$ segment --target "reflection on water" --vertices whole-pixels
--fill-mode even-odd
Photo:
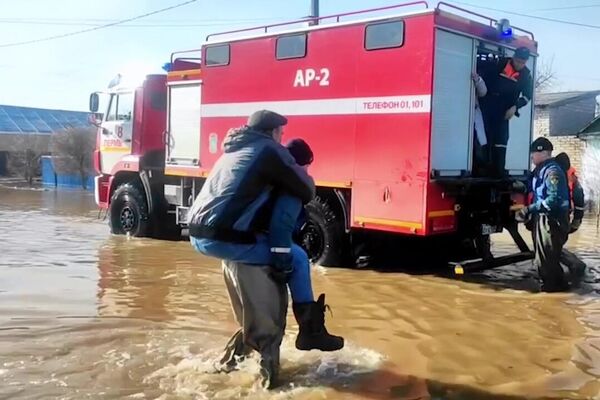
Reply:
[[[568,244],[592,267],[578,289],[571,294],[536,294],[537,278],[530,263],[507,267],[458,280],[431,275],[414,275],[396,272],[315,268],[313,276],[316,290],[326,292],[334,314],[327,320],[333,332],[343,332],[349,344],[343,351],[331,354],[297,352],[293,346],[296,324],[291,318],[283,346],[282,375],[285,385],[267,394],[255,386],[256,361],[247,360],[240,371],[227,375],[212,373],[212,362],[235,328],[217,261],[201,257],[186,243],[109,236],[105,222],[98,220],[91,195],[77,193],[10,191],[0,189],[0,274],[0,398],[196,399],[233,398],[272,399],[296,398],[303,399],[585,399],[600,398],[600,303],[598,299],[598,235],[591,221]],[[494,242],[496,252],[510,251],[512,245],[505,237]]]

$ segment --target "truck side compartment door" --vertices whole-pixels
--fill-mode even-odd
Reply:
[[[186,82],[169,83],[168,98],[168,107],[166,165],[194,166],[200,166],[200,154],[201,132],[200,114],[201,102],[201,81]]]

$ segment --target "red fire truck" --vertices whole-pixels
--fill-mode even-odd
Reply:
[[[518,46],[530,48],[529,69],[534,72],[537,46],[532,33],[510,26],[507,20],[495,20],[442,2],[432,9],[423,1],[394,6],[210,35],[200,49],[172,53],[167,75],[147,75],[141,84],[130,86],[122,79],[115,79],[109,89],[110,101],[99,127],[95,164],[98,173],[95,192],[97,205],[109,210],[112,233],[139,236],[160,236],[179,232],[185,226],[187,212],[221,151],[221,144],[228,129],[243,125],[249,114],[260,109],[270,109],[289,117],[284,138],[302,137],[312,146],[315,157],[310,172],[316,180],[318,197],[306,207],[310,218],[303,230],[303,242],[312,260],[323,265],[343,264],[361,232],[381,231],[401,235],[472,241],[479,260],[472,268],[502,264],[532,256],[515,228],[513,212],[525,202],[524,196],[513,191],[514,183],[528,172],[533,110],[530,104],[521,110],[520,117],[511,119],[507,159],[508,179],[473,177],[473,123],[475,98],[471,75],[479,59],[510,56]],[[493,258],[489,251],[489,234],[509,230],[521,251],[507,258]],[[98,111],[98,93],[90,96],[90,109]]]

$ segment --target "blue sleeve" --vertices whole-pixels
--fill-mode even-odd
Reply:
[[[528,211],[532,214],[537,214],[539,213],[541,209],[541,205],[542,201],[540,200],[538,200],[538,201],[528,206]]]

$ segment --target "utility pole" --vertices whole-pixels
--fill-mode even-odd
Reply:
[[[311,0],[311,11],[309,16],[310,18],[314,18],[310,23],[310,25],[317,25],[318,23],[318,19],[320,15],[319,12],[319,0]]]

